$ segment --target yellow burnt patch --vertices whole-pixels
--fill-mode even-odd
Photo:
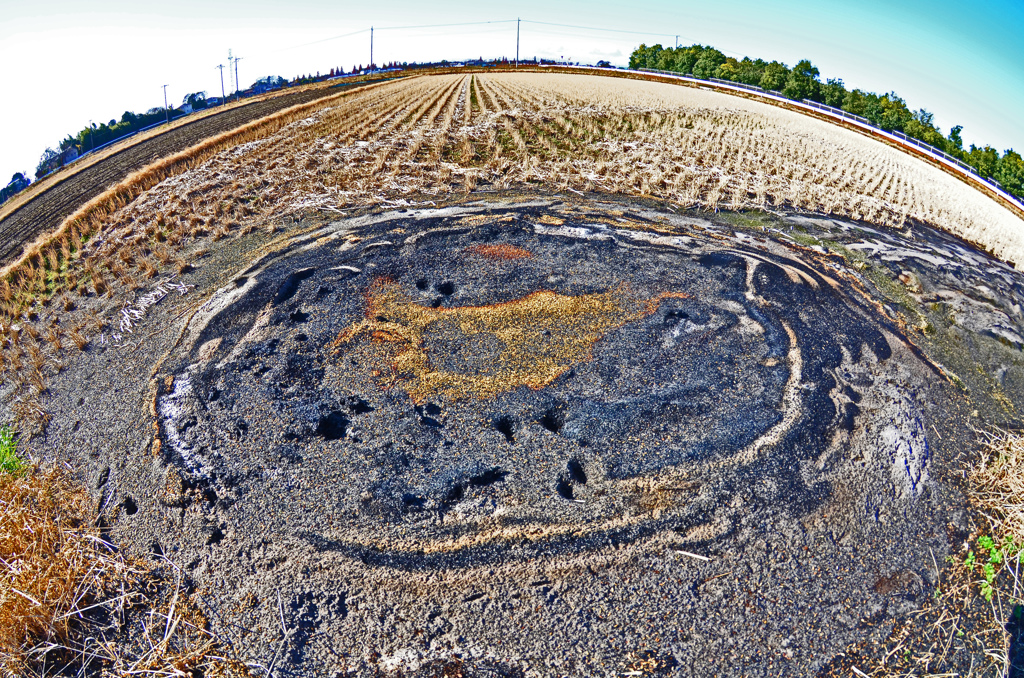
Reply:
[[[331,347],[338,351],[352,342],[368,343],[377,360],[388,365],[391,375],[377,373],[386,386],[399,385],[419,404],[433,397],[486,399],[522,386],[537,389],[545,387],[575,364],[591,360],[593,347],[606,333],[654,313],[663,299],[688,297],[682,293],[664,293],[644,301],[632,297],[621,287],[602,293],[573,296],[540,290],[517,300],[491,305],[444,308],[425,307],[410,300],[393,282],[377,280],[367,294],[366,319],[346,327]]]

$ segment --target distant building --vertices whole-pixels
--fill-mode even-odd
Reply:
[[[0,189],[0,203],[4,202],[29,186],[30,182],[28,178],[20,172],[13,175],[12,179],[5,188]]]
[[[279,76],[268,76],[258,80],[252,85],[251,90],[253,93],[258,94],[273,90],[283,86],[288,83],[285,79]]]

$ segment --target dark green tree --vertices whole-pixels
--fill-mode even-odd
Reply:
[[[801,60],[788,74],[785,85],[782,92],[786,97],[794,100],[813,99],[817,98],[820,85],[819,78],[819,70],[808,60]]]
[[[1024,196],[1024,160],[1020,155],[1011,149],[1007,149],[1000,160],[996,171],[994,177],[1006,190],[1018,196]]]
[[[962,150],[963,144],[961,133],[963,126],[961,125],[957,125],[952,127],[948,136],[948,140],[953,148],[957,150]]]
[[[994,148],[988,145],[981,147],[977,147],[972,144],[967,154],[967,162],[976,168],[979,174],[985,177],[993,177],[997,172],[1000,161],[1000,156],[998,151]]]
[[[820,86],[819,97],[820,102],[832,107],[841,108],[847,93],[842,79],[828,79],[825,84]]]
[[[649,68],[657,68],[658,61],[660,54],[663,50],[662,46],[658,44],[649,47],[642,43],[639,47],[634,50],[630,57],[629,66],[632,69]],[[353,72],[358,71],[354,67]]]
[[[908,122],[913,118],[913,114],[907,107],[904,100],[894,93],[890,92],[879,97],[875,94],[866,116],[872,122],[883,129],[890,130],[902,131]]]
[[[783,64],[777,61],[773,61],[765,65],[760,81],[758,84],[761,88],[771,91],[777,91],[782,89],[787,81],[789,73],[789,69]]]
[[[707,47],[696,61],[693,67],[692,72],[695,77],[704,79],[716,77],[719,68],[726,60],[726,56],[715,48]]]
[[[869,95],[861,90],[855,89],[846,93],[842,105],[842,109],[855,115],[866,117],[870,101]]]

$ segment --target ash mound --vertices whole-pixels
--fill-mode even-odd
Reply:
[[[236,490],[253,497],[246,506],[271,528],[296,530],[317,547],[421,566],[525,558],[526,554],[639,537],[667,528],[724,535],[765,505],[807,513],[828,500],[838,467],[853,456],[839,441],[894,452],[859,472],[897,498],[914,499],[927,488],[929,449],[915,404],[887,385],[908,369],[891,360],[899,336],[841,283],[791,257],[695,239],[541,214],[508,212],[475,226],[453,227],[451,216],[395,215],[354,230],[343,222],[317,233],[315,244],[277,252],[215,294],[163,369],[170,375],[156,401],[166,453],[188,476],[224,495]],[[736,510],[705,524],[725,496]],[[265,483],[261,470],[279,468],[280,482]],[[921,376],[932,368],[915,357]]]

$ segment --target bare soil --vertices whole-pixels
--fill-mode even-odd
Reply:
[[[50,424],[23,447],[43,464],[73,467],[93,493],[98,518],[125,549],[179,567],[226,652],[258,673],[282,666],[295,675],[810,675],[859,667],[901,632],[933,641],[931,671],[997,670],[986,652],[1006,639],[983,627],[984,606],[964,582],[959,626],[929,621],[948,585],[946,563],[976,530],[961,486],[978,425],[1017,425],[1024,400],[1024,277],[1010,266],[914,218],[930,214],[989,233],[997,245],[1016,221],[981,196],[928,167],[864,139],[828,128],[809,146],[806,121],[711,95],[632,84],[611,113],[592,106],[605,84],[582,78],[451,75],[385,84],[169,178],[114,214],[81,258],[108,266],[116,280],[101,289],[84,285],[7,330],[10,362],[28,374],[22,386],[0,381],[0,421],[11,420],[29,390]],[[174,212],[173,223],[153,227],[187,262],[176,278],[144,252],[139,275],[118,275],[161,212]],[[803,156],[760,181],[736,151],[757,147],[762,128],[782,150],[796,138]],[[713,136],[721,119],[751,123],[738,141]],[[695,118],[680,114],[664,98],[689,100]],[[862,164],[841,163],[829,139]]]

